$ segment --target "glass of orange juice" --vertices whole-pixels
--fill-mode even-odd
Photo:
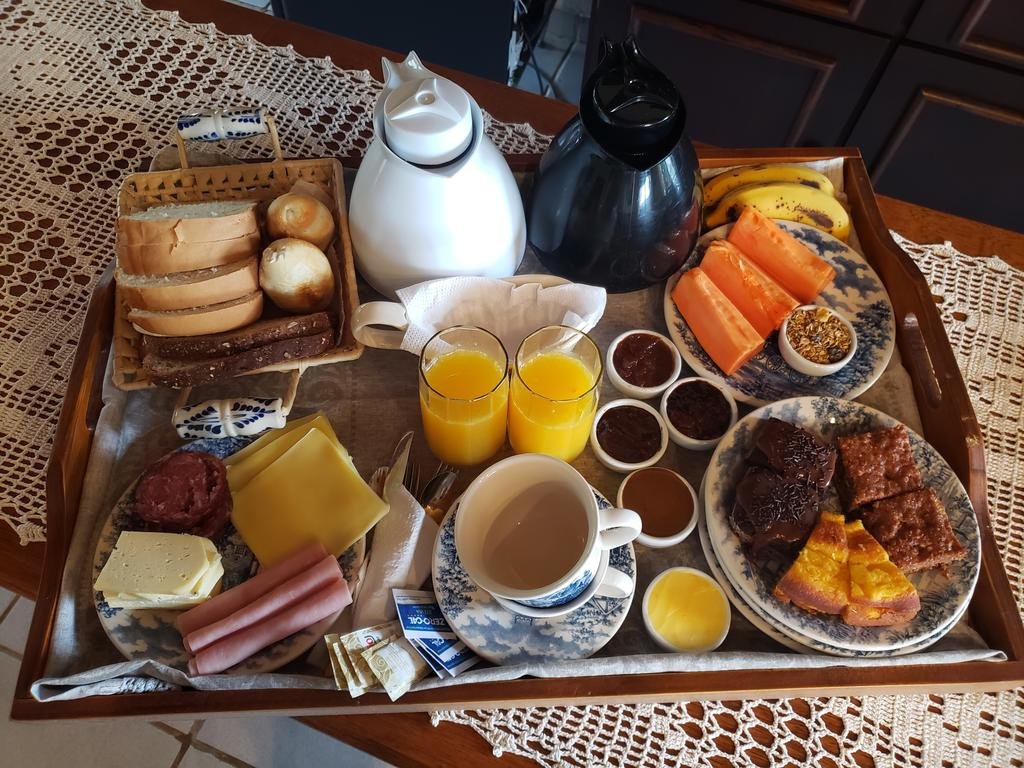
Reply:
[[[542,453],[571,462],[580,454],[587,443],[599,396],[598,387],[602,373],[602,358],[599,348],[586,333],[566,326],[547,326],[524,338],[516,354],[512,373],[509,412],[509,437],[512,448],[518,453]]]
[[[429,340],[421,352],[419,386],[421,412],[426,438],[431,451],[440,459],[451,464],[467,466],[478,464],[493,456],[505,443],[508,397],[508,357],[502,343],[491,333],[479,327],[457,326],[440,331]]]

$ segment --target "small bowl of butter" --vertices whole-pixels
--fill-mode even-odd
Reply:
[[[682,653],[703,653],[712,651],[719,647],[729,632],[731,621],[731,609],[726,595],[715,579],[703,572],[689,567],[674,567],[661,572],[652,580],[645,593],[642,605],[642,615],[647,632],[655,642],[668,651]]]

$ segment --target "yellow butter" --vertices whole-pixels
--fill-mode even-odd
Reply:
[[[202,590],[201,584],[208,571],[221,561],[212,542],[206,538],[184,534],[125,531],[120,534],[113,550],[95,582],[95,589],[109,595],[136,594],[175,596],[198,596]]]
[[[339,448],[345,457],[349,458],[348,453],[338,440],[329,421],[322,411],[287,424],[285,427],[270,431],[225,460],[229,488],[234,492],[241,490],[253,477],[269,466],[306,435],[310,430],[318,429]]]
[[[293,551],[312,540],[319,540],[330,553],[338,556],[359,539],[388,512],[388,505],[378,497],[362,479],[345,451],[318,428],[310,430],[275,460],[233,493],[232,522],[264,568],[271,566]]]
[[[700,652],[716,647],[730,618],[730,608],[720,589],[706,577],[684,570],[673,570],[666,572],[656,580],[645,598],[644,608],[649,626],[669,645],[682,652]]]

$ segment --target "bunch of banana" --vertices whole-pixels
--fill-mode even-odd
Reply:
[[[845,241],[849,235],[850,223],[849,214],[835,196],[834,186],[826,176],[805,166],[786,164],[763,164],[736,168],[709,179],[704,186],[704,207],[706,228],[711,229],[736,219],[745,206],[753,206],[769,218],[792,220],[813,226]]]

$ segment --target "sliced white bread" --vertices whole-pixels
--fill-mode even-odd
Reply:
[[[259,261],[255,256],[229,265],[158,276],[141,276],[124,273],[120,269],[115,272],[115,277],[125,301],[133,309],[148,310],[177,310],[217,304],[246,296],[259,289]]]
[[[117,249],[118,267],[123,273],[137,275],[165,275],[227,265],[258,255],[262,247],[259,232],[236,238],[207,242],[153,243],[133,246],[119,245]]]
[[[155,206],[139,212],[120,216],[117,223],[118,241],[120,245],[137,245],[151,243],[207,242],[232,239],[258,232],[258,226],[255,201],[215,201]]]
[[[142,333],[166,336],[192,336],[210,334],[235,329],[256,321],[260,317],[263,306],[263,293],[258,290],[250,294],[228,301],[189,309],[161,311],[130,309],[127,316],[129,321]]]

